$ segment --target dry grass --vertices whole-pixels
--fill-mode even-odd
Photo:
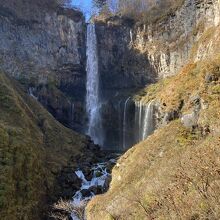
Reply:
[[[147,140],[134,147],[120,159],[119,166],[114,169],[113,174],[113,180],[110,190],[107,194],[95,198],[89,205],[87,211],[88,215],[88,219],[111,219],[110,214],[116,219],[191,219],[198,215],[200,219],[219,219],[220,215],[220,206],[219,202],[220,188],[220,174],[219,176],[220,164],[219,158],[220,154],[220,148],[219,137],[210,137],[205,140],[199,137],[194,137],[182,128],[179,122],[172,122],[170,125],[158,131]]]
[[[28,219],[41,219],[43,210],[46,209],[46,199],[52,196],[59,190],[55,188],[56,174],[60,171],[61,167],[68,164],[70,157],[80,153],[84,145],[85,138],[66,128],[59,123],[35,100],[25,94],[18,84],[14,80],[10,79],[4,74],[0,72],[0,174],[0,212],[1,220]]]
[[[164,107],[163,111],[169,111],[178,108],[180,100],[183,100],[184,106],[182,110],[183,113],[191,110],[190,96],[199,94],[205,104],[200,113],[199,124],[202,127],[208,126],[210,129],[210,133],[205,135],[199,130],[193,131],[185,129],[179,120],[174,121],[165,127],[158,130],[146,140],[135,146],[124,155],[120,159],[117,166],[113,169],[113,180],[109,191],[105,195],[99,196],[90,202],[87,208],[88,220],[121,219],[119,220],[162,219],[220,219],[220,119],[220,56],[209,60],[187,65],[180,74],[162,81],[143,90],[135,99],[142,99],[147,102],[152,99],[160,100]],[[211,74],[217,80],[207,83],[205,79],[207,74]]]
[[[199,39],[200,40],[196,41],[191,50],[190,58],[191,56],[192,60],[196,55],[198,52],[199,46],[203,46],[203,47],[207,46],[207,44],[214,40],[215,41],[214,37],[216,32],[218,35],[219,30],[219,26],[218,28],[214,27],[211,27],[206,30],[202,28],[204,28],[203,25],[205,24],[201,23],[201,27],[200,25],[198,25],[196,30],[193,30],[193,34],[195,35],[195,32],[199,32],[199,30],[202,34]]]
[[[176,76],[164,79],[155,84],[152,85],[143,90],[134,98],[138,100],[142,99],[144,102],[148,102],[153,99],[160,101],[160,103],[164,104],[164,110],[169,111],[175,109],[177,109],[182,99],[186,103],[188,102],[190,97],[194,94],[198,94],[202,96],[206,101],[210,93],[213,97],[215,90],[218,94],[218,88],[219,82],[216,82],[208,86],[205,81],[206,74],[212,74],[218,77],[220,76],[220,57],[218,56],[212,60],[207,60],[196,63],[192,63],[185,66],[181,72]],[[190,106],[186,106],[187,109]],[[213,92],[210,91],[213,90]]]

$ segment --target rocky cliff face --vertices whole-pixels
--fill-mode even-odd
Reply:
[[[27,1],[15,1],[1,1],[0,6],[0,36],[1,40],[0,53],[1,68],[15,78],[25,85],[26,89],[32,95],[38,98],[41,103],[62,123],[70,127],[80,130],[82,129],[83,107],[85,92],[85,79],[86,75],[85,70],[85,23],[83,15],[77,11],[59,8],[54,8],[49,5],[40,5],[44,3]]]
[[[154,82],[157,77],[162,78],[176,74],[190,59],[197,60],[207,57],[209,53],[212,53],[214,49],[214,42],[207,46],[200,44],[200,50],[192,51],[196,44],[203,35],[209,31],[214,32],[211,28],[218,26],[220,21],[220,9],[218,0],[186,0],[182,6],[177,11],[170,14],[158,16],[155,22],[147,24],[135,24],[131,21],[125,20],[123,18],[115,17],[107,19],[104,23],[97,25],[97,32],[99,37],[100,63],[100,70],[102,75],[103,83],[105,88],[110,88],[119,86],[121,88],[127,87],[128,88],[133,86],[140,87],[149,83]],[[116,82],[108,83],[112,76]],[[122,83],[120,77],[127,79]]]
[[[98,39],[99,61],[100,74],[103,90],[118,90],[125,89],[140,88],[144,86],[148,83],[155,82],[156,74],[153,70],[145,54],[141,54],[132,48],[132,45],[130,44],[132,36],[133,21],[123,21],[117,16],[108,20],[107,24],[98,23],[96,26],[97,37]]]
[[[219,150],[219,135],[220,131],[219,114],[220,81],[219,36],[220,31],[219,24],[219,1],[208,1],[204,0],[196,1],[185,0],[184,4],[176,11],[147,25],[135,25],[131,27],[130,44],[132,49],[145,56],[151,66],[158,77],[158,82],[148,86],[137,93],[134,99],[140,106],[149,104],[153,99],[154,109],[153,118],[156,122],[158,129],[144,141],[133,147],[123,155],[114,168],[112,180],[109,191],[104,195],[95,197],[87,206],[87,219],[176,219],[180,218],[185,219],[220,218],[219,196],[215,200],[213,195],[219,195],[219,171]],[[112,22],[106,22],[107,29]],[[207,187],[204,191],[203,185]]]
[[[133,48],[137,50],[142,54],[147,54],[149,62],[154,68],[160,78],[162,78],[176,74],[185,64],[191,61],[197,61],[207,57],[210,53],[212,54],[215,49],[213,42],[209,45],[205,45],[205,41],[209,34],[214,34],[214,27],[218,27],[220,20],[220,15],[219,0],[186,0],[182,6],[174,13],[158,19],[155,23],[147,25],[138,26],[132,30],[132,39],[131,43]],[[202,36],[204,37],[203,44],[200,41]],[[200,48],[199,50],[197,47],[199,42]]]
[[[201,0],[186,0],[176,11],[169,14],[158,16],[153,23],[141,24],[133,21],[127,18],[122,18],[117,16],[108,18],[103,22],[96,20],[96,29],[98,41],[100,76],[102,87],[103,103],[103,122],[106,132],[106,142],[111,145],[122,145],[121,141],[122,137],[124,111],[127,98],[143,88],[147,85],[155,82],[159,79],[175,75],[188,63],[201,60],[206,58],[218,51],[219,33],[217,27],[220,21],[220,16],[219,1],[215,0],[211,1]],[[178,108],[167,113],[159,111],[159,125],[165,121],[179,117],[178,112]],[[129,102],[130,107],[128,110],[126,117],[130,119],[132,125],[132,116],[134,119],[134,103]],[[127,135],[134,133],[134,129],[130,125],[131,129],[126,130]],[[131,140],[129,145],[134,144],[134,140]]]
[[[168,16],[161,21],[155,23],[147,26],[143,26],[142,29],[138,27],[134,35],[135,39],[132,44],[134,48],[140,51],[140,53],[148,54],[148,58],[151,64],[154,66],[159,78],[164,78],[175,75],[181,70],[186,71],[186,66],[196,62],[202,61],[213,58],[213,56],[218,56],[219,50],[219,40],[220,42],[219,34],[220,10],[219,1],[185,1],[181,8],[175,12],[172,16]],[[159,99],[156,105],[157,127],[165,125],[171,121],[181,117],[181,111],[185,104],[183,99],[179,98],[177,103],[168,109],[166,107],[166,103]],[[146,92],[141,102],[146,103],[154,98],[149,90],[146,99]],[[195,101],[202,102],[198,94],[192,94],[191,99],[195,106],[193,107],[197,108]],[[192,121],[197,120],[197,116],[192,108]],[[212,78],[212,73],[206,72],[206,78]]]

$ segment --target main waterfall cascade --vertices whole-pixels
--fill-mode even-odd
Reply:
[[[88,117],[88,125],[87,134],[91,137],[95,144],[103,145],[102,124],[101,115],[100,110],[101,112],[101,108],[100,93],[98,63],[97,41],[96,35],[95,26],[94,24],[88,24],[87,29],[87,69],[86,67],[87,73],[87,82],[86,89],[87,87],[86,104],[86,109]]]
[[[120,100],[116,111],[118,111],[118,146],[112,146],[110,150],[117,149],[120,151],[125,150],[137,143],[143,140],[148,136],[153,133],[155,128],[154,117],[154,102],[152,101],[146,105],[142,101],[134,102],[131,97],[124,97],[124,99]],[[95,144],[98,144],[103,147],[103,144],[106,143],[105,137],[106,137],[105,131],[108,131],[103,126],[103,121],[101,112],[102,104],[100,88],[100,82],[98,58],[97,39],[95,25],[93,24],[88,24],[87,29],[87,81],[86,86],[87,90],[86,101],[86,110],[88,118],[87,134],[91,137]]]

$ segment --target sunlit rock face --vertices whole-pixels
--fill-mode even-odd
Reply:
[[[205,39],[211,31],[214,35],[214,28],[218,26],[220,21],[220,16],[219,1],[217,0],[210,1],[202,0],[186,0],[182,6],[176,11],[171,14],[171,15],[151,24],[138,26],[132,30],[132,48],[137,50],[142,54],[147,54],[149,62],[154,68],[157,73],[159,78],[163,78],[174,75],[186,64],[191,60],[197,61],[206,58],[215,52],[215,43],[214,41],[207,45],[206,44]],[[202,36],[204,40],[200,40]],[[216,35],[216,42],[218,41]]]
[[[0,4],[0,39],[1,37],[0,52],[1,68],[13,77],[17,79],[26,86],[27,91],[32,87],[34,94],[38,99],[58,120],[67,126],[82,131],[84,114],[85,80],[86,76],[85,65],[86,60],[85,35],[85,31],[86,27],[83,15],[80,12],[68,9],[54,8],[50,5],[43,5],[43,3],[31,1],[12,0],[8,1],[3,0]]]

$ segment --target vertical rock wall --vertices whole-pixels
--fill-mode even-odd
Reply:
[[[85,34],[86,25],[83,15],[78,11],[68,9],[54,8],[50,5],[43,5],[43,2],[19,1],[9,0],[0,2],[0,36],[1,40],[0,49],[0,56],[1,68],[9,74],[18,80],[25,86],[26,90],[32,91],[32,94],[61,122],[67,126],[79,130],[83,130],[85,84],[86,75],[85,68],[86,57]]]
[[[214,45],[206,47],[200,40],[205,41],[208,37],[209,33],[214,34],[215,28],[219,25],[220,19],[220,4],[218,0],[186,0],[180,9],[170,15],[168,15],[164,18],[152,24],[139,26],[132,30],[132,34],[133,38],[132,47],[137,50],[142,54],[147,54],[149,61],[156,71],[159,77],[162,78],[169,76],[174,75],[188,62],[206,58],[209,54],[213,54],[213,47]],[[199,45],[204,49],[198,50],[197,45]]]

